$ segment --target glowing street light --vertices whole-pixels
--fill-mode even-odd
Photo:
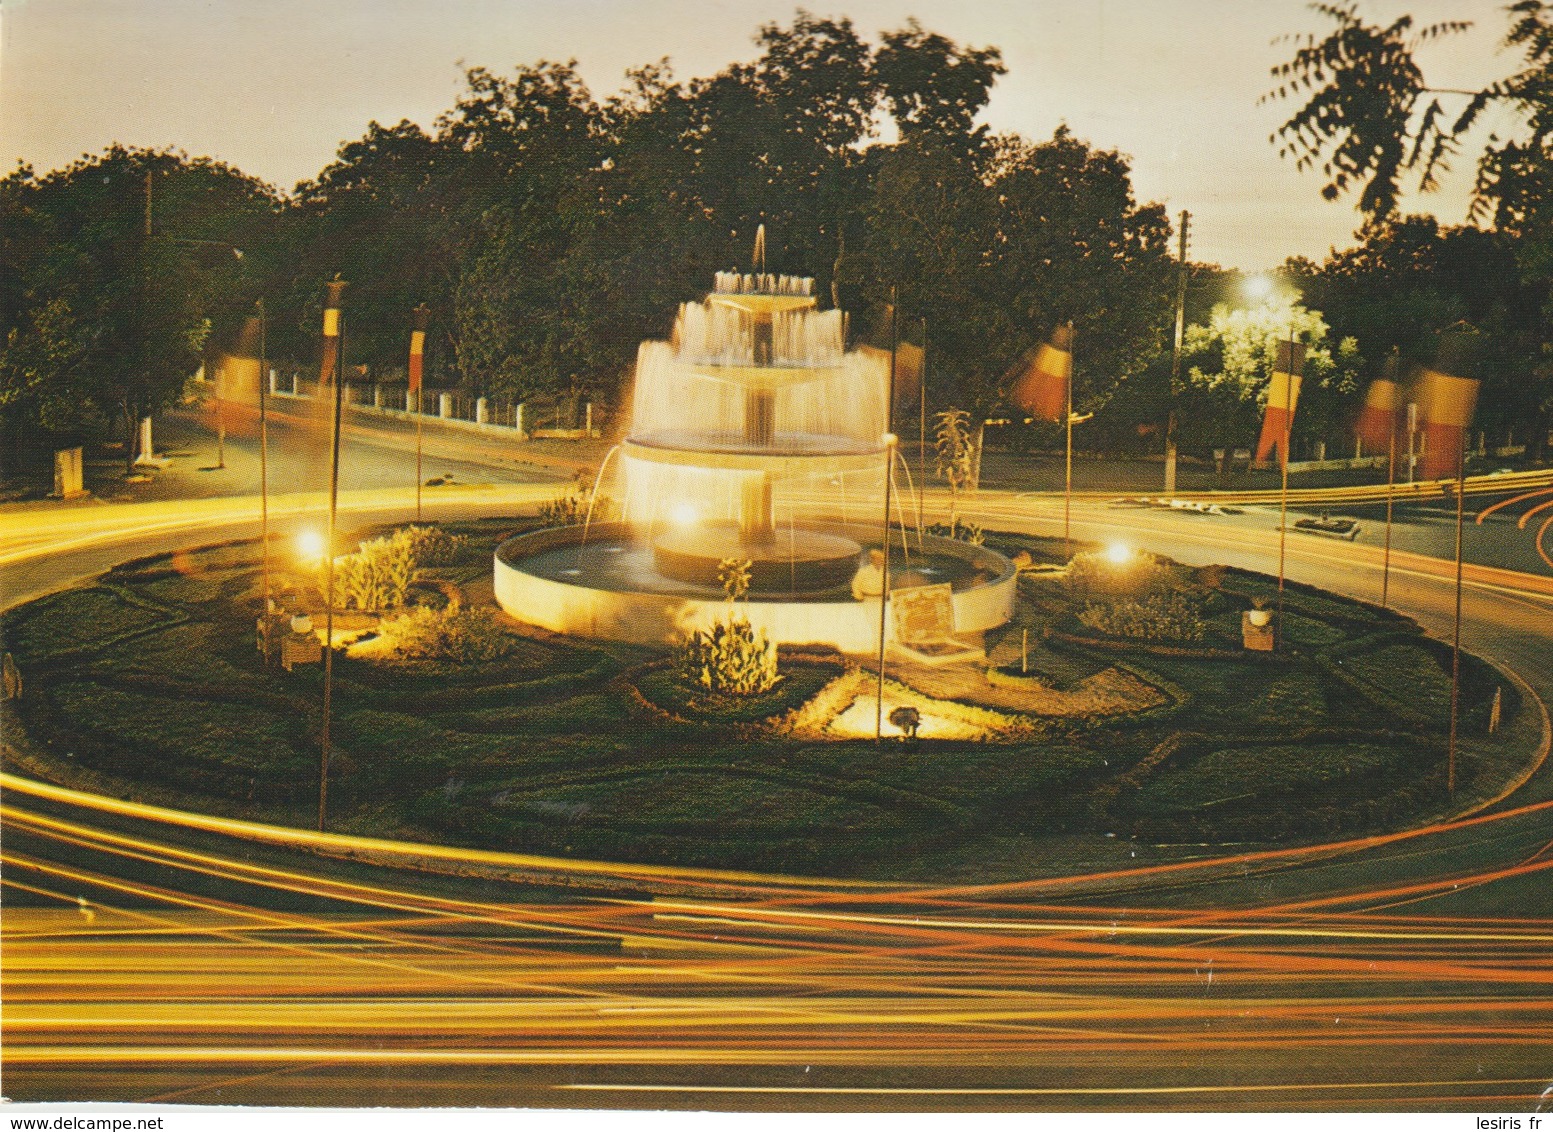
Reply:
[[[304,563],[311,565],[320,564],[323,560],[325,549],[325,540],[322,534],[313,529],[307,529],[298,534],[296,540],[297,551]]]
[[[1258,302],[1266,301],[1272,297],[1274,290],[1274,280],[1268,273],[1258,273],[1245,278],[1241,284],[1244,295],[1253,301]]]

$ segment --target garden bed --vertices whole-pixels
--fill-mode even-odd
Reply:
[[[1127,593],[1093,572],[1081,593],[1057,576],[1021,579],[1014,622],[987,642],[995,670],[890,666],[885,702],[952,725],[912,743],[874,741],[876,674],[833,655],[781,654],[776,688],[752,697],[716,695],[679,675],[669,650],[571,639],[520,627],[485,608],[502,637],[500,656],[406,659],[365,649],[334,664],[330,824],[358,832],[584,857],[908,878],[943,860],[964,871],[981,848],[1055,833],[1126,832],[1162,841],[1282,840],[1393,826],[1441,811],[1449,655],[1400,615],[1297,586],[1285,593],[1285,628],[1293,650],[1270,661],[1213,644],[1145,641],[1066,631],[1098,588],[1123,601]],[[7,707],[26,771],[102,792],[292,823],[315,797],[322,682],[320,667],[267,668],[255,646],[258,547],[243,542],[139,561],[4,615],[4,640],[24,678],[24,696]],[[1460,778],[1475,796],[1491,797],[1520,767],[1486,725],[1496,688],[1507,733],[1523,709],[1513,684],[1470,656],[1463,665]],[[1189,592],[1207,622],[1234,626],[1241,610],[1277,591],[1271,580],[1231,570],[1195,571],[1153,561],[1137,577]],[[461,559],[434,571],[440,603],[479,612],[471,573],[513,523],[462,523]],[[1050,562],[1061,542],[997,535],[1000,547]],[[276,588],[294,604],[318,603],[309,578],[281,573]],[[1024,679],[1017,658],[1028,648],[1032,669]]]

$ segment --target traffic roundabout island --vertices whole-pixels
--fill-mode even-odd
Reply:
[[[328,825],[339,832],[581,858],[880,879],[1024,877],[1058,837],[1115,837],[1154,845],[1299,842],[1411,827],[1491,801],[1518,777],[1541,734],[1515,683],[1478,657],[1463,656],[1455,767],[1449,766],[1450,652],[1403,615],[1298,585],[1285,588],[1277,651],[1246,649],[1247,614],[1276,608],[1277,583],[1263,575],[1087,549],[1065,561],[1061,540],[998,534],[940,550],[973,573],[981,560],[1012,562],[1006,620],[966,635],[948,659],[891,644],[882,682],[870,653],[823,641],[769,643],[773,679],[731,692],[684,642],[556,632],[503,611],[491,572],[498,548],[523,538],[573,552],[580,531],[544,532],[534,520],[482,520],[429,529],[360,531],[359,562],[336,567],[355,590],[335,617]],[[4,613],[6,765],[16,772],[97,793],[305,828],[317,822],[325,618],[316,565],[273,543],[270,590],[276,609],[264,618],[260,545],[246,540],[142,559]],[[421,557],[388,609],[376,610],[364,561],[412,543]],[[701,638],[760,643],[755,600],[706,598],[713,622]],[[871,611],[877,633],[879,603],[835,599],[835,609]],[[608,555],[608,532],[589,549]]]

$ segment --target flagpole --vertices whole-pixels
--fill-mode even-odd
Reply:
[[[416,519],[418,523],[422,520],[423,458],[422,438],[423,398],[423,361],[424,339],[429,310],[423,301],[414,311],[415,319],[413,324],[410,366],[412,370],[411,379],[414,385],[415,401],[416,469],[415,487],[416,509]]]
[[[1455,793],[1457,747],[1459,718],[1460,656],[1463,595],[1463,550],[1465,429],[1458,439],[1458,450],[1456,494],[1457,498],[1455,537],[1455,597],[1450,715],[1447,768],[1447,792],[1452,798]]]
[[[1066,386],[1066,414],[1065,421],[1066,439],[1064,525],[1065,558],[1071,558],[1071,505],[1073,450],[1073,375],[1072,353],[1074,346],[1073,324],[1071,319],[1067,322],[1068,336],[1069,361]]]
[[[1387,486],[1385,532],[1383,559],[1383,582],[1381,600],[1381,608],[1387,608],[1389,599],[1389,567],[1392,537],[1397,422],[1396,411],[1393,407],[1390,420],[1388,460],[1388,482]]]
[[[882,744],[883,706],[889,577],[890,541],[888,531],[896,438],[893,429],[893,414],[896,380],[896,358],[898,349],[897,322],[897,289],[891,287],[890,324],[891,343],[885,440],[886,454],[886,472],[882,532],[883,560],[881,570],[878,663],[876,706],[876,744]]]
[[[324,832],[327,809],[327,789],[331,742],[334,598],[334,566],[343,401],[343,361],[345,341],[343,312],[336,306],[336,348],[334,360],[334,399],[331,444],[330,492],[325,551],[325,616],[324,679],[322,713],[318,823],[319,832]],[[338,302],[344,285],[337,277],[330,301]]]
[[[268,377],[265,305],[262,296],[256,300],[259,323],[259,344],[260,368],[258,398],[260,432],[262,586],[262,615],[265,624],[266,662],[269,658],[269,624],[271,593],[270,556],[268,516],[267,437],[267,395]]]
[[[928,371],[928,322],[924,316],[921,320],[923,354],[919,379],[919,475],[917,485],[919,552],[922,548],[921,541],[924,525],[924,499],[927,482],[926,469],[926,430],[925,426],[926,414],[925,407]]]
[[[1275,646],[1281,653],[1284,639],[1283,624],[1287,528],[1287,500],[1289,453],[1291,439],[1293,408],[1292,385],[1293,380],[1295,335],[1291,328],[1289,359],[1285,375],[1285,413],[1281,452],[1281,467],[1279,565],[1277,603],[1277,615],[1275,621]]]

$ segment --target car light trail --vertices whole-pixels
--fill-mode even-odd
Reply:
[[[11,1096],[239,1103],[584,1103],[610,1096],[654,1106],[858,1097],[870,1105],[986,1102],[1006,1106],[1337,1108],[1531,1106],[1547,1087],[1553,1035],[1553,916],[1524,893],[1548,890],[1548,794],[1419,828],[1311,845],[1138,863],[993,884],[892,884],[547,858],[300,831],[93,795],[4,773],[3,1052]],[[1483,571],[1485,625],[1523,600],[1545,610],[1548,600],[1525,575]],[[68,545],[176,528],[177,517],[154,512],[56,531]],[[47,535],[0,530],[0,553],[27,559],[57,550]],[[1307,561],[1367,566],[1365,548],[1322,546]],[[241,508],[212,507],[181,522],[242,522]],[[1146,541],[1155,519],[1128,532]]]

